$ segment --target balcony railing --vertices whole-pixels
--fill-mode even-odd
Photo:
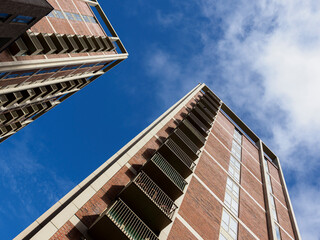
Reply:
[[[193,170],[195,166],[195,164],[189,156],[173,141],[174,140],[168,139],[167,140],[165,143],[166,146],[182,161],[189,169]]]
[[[199,149],[185,134],[178,128],[174,130],[174,132],[185,144],[186,145],[197,155],[198,155],[199,151]]]
[[[195,107],[194,110],[198,115],[199,113],[199,115],[205,122],[205,124],[211,125],[212,122],[199,107]]]
[[[213,119],[215,115],[216,114],[214,114],[209,110],[208,109],[203,103],[199,101],[198,104],[201,109],[205,112],[210,119]]]
[[[197,124],[199,128],[206,134],[207,134],[209,129],[191,112],[188,116],[189,116],[192,121],[195,122],[196,126]]]
[[[204,95],[204,99],[205,99],[212,105],[214,109],[218,109],[219,105],[218,103],[213,100],[212,99],[210,96],[206,95]]]
[[[158,240],[158,238],[146,224],[120,199],[118,199],[108,210],[106,214],[114,223],[129,239],[134,240]]]
[[[136,176],[136,177],[133,181],[157,206],[171,219],[177,207],[173,201],[162,191],[162,189],[157,186],[150,178],[147,174],[142,171]]]
[[[212,104],[207,98],[208,97],[203,96],[201,99],[201,100],[206,107],[213,113],[215,113],[217,110],[218,109],[214,106]]]
[[[169,178],[182,192],[187,184],[187,183],[181,175],[166,161],[164,157],[163,157],[158,153],[156,153],[151,159],[151,161],[155,163],[168,178]]]
[[[203,143],[201,144],[204,144],[206,139],[205,138],[186,118],[185,120],[184,118],[183,122],[192,133]]]

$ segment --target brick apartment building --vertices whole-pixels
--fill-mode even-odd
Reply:
[[[127,58],[128,54],[97,0],[5,0],[0,3],[0,143],[84,87]]]
[[[82,239],[92,240],[113,239],[156,239],[185,240],[189,239],[224,240],[236,239],[247,240],[286,240],[301,240],[278,157],[204,84],[199,84],[185,96],[162,115],[47,211],[19,235],[14,239],[48,239],[52,240],[63,239],[75,240]]]

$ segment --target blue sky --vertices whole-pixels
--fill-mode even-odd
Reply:
[[[320,29],[319,2],[311,0],[293,0],[289,2],[270,0],[247,1],[241,0],[195,0],[177,1],[170,0],[154,1],[138,0],[104,1],[100,2],[130,54],[129,58],[105,75],[0,145],[0,229],[4,229],[1,239],[12,239],[89,174],[111,156],[199,82],[204,82],[226,102],[266,143],[280,158],[303,239],[320,240],[320,188],[319,184],[320,114],[320,67]]]

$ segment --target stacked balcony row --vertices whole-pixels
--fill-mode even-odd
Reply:
[[[95,36],[75,35],[59,34],[55,33],[51,34],[41,33],[37,34],[32,32],[26,32],[18,39],[11,45],[9,49],[13,56],[35,55],[42,54],[56,54],[73,53],[94,52],[111,51],[115,50],[115,46],[109,37]]]
[[[178,198],[184,194],[187,183],[186,179],[193,173],[196,165],[195,160],[198,159],[201,149],[204,145],[214,118],[217,113],[217,109],[212,109],[198,103],[193,107],[162,144],[151,158],[142,166],[137,175],[121,192],[112,206],[102,214],[90,228],[89,233],[95,240],[105,239],[107,236],[111,239],[158,239],[160,232],[172,222],[173,215],[178,207],[175,202]]]
[[[45,99],[53,98],[58,96],[63,95],[71,91],[76,91],[83,87],[88,82],[84,79],[78,79],[54,84],[48,85],[30,89],[0,95],[0,113],[3,112],[35,102],[44,100]]]
[[[19,109],[9,112],[2,114],[0,114],[0,138],[5,137],[10,135],[16,132],[27,125],[33,121],[31,118],[46,111],[53,106],[53,105],[52,101],[48,101],[46,102],[38,103],[29,105],[20,109]]]

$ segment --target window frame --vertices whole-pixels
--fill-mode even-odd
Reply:
[[[32,22],[34,21],[35,17],[30,16],[18,15],[14,17],[10,22],[11,23],[24,24],[28,25]]]

